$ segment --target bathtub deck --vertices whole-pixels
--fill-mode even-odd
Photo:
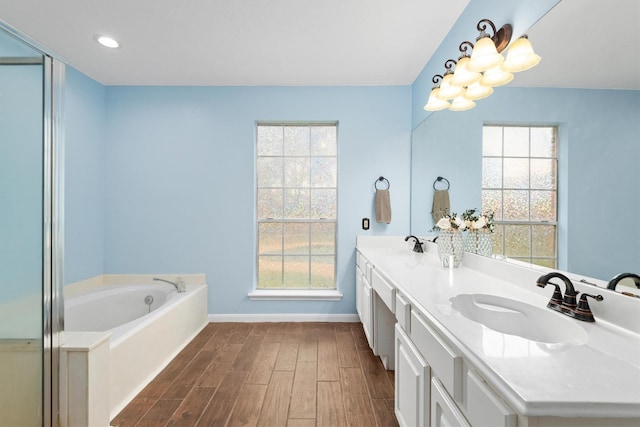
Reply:
[[[121,427],[136,426],[249,426],[286,427],[363,425],[368,426],[398,426],[394,414],[394,383],[392,371],[385,371],[380,361],[369,348],[360,323],[210,323],[136,398],[111,421],[111,425]]]

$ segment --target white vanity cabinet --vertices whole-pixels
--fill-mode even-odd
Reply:
[[[429,415],[430,405],[426,404],[430,401],[430,368],[422,356],[411,342],[408,336],[399,324],[395,325],[395,401],[394,400],[396,418],[401,427],[429,426],[430,414]]]
[[[370,347],[373,348],[374,344],[373,337],[373,291],[370,282],[370,277],[373,266],[357,251],[356,264],[356,306],[358,314],[362,323],[364,332]]]

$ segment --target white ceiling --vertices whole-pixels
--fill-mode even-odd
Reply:
[[[112,85],[270,85],[284,86],[305,85],[337,86],[346,85],[411,85],[470,0],[326,0],[322,1],[286,0],[115,0],[107,1],[73,0],[0,0],[0,19],[61,56],[66,62],[103,84]],[[544,59],[534,70],[517,74],[512,86],[640,89],[640,0],[562,0],[559,4],[527,32],[535,50]],[[97,45],[92,38],[97,34],[112,35],[124,45],[121,49],[110,50]]]
[[[640,0],[563,0],[527,32],[534,49],[542,58],[540,64],[531,70],[517,74],[510,86],[558,87],[614,89],[631,89],[640,90]]]
[[[444,3],[436,0],[325,0],[321,1],[287,0],[122,0],[100,1],[76,0],[0,0],[0,19],[61,56],[70,65],[105,85],[408,85],[412,83],[470,0],[448,0]],[[97,34],[111,35],[122,43],[122,49],[110,50],[99,46],[92,38]]]

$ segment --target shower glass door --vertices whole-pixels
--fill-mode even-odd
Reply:
[[[46,154],[44,112],[46,103],[43,55],[12,36],[0,28],[0,416],[0,424],[8,426],[38,426],[50,423],[50,402],[45,403],[45,395],[49,396],[50,391],[45,392],[45,384],[50,385],[50,380],[45,380],[45,375],[50,375],[50,364],[44,363],[49,345],[45,345],[44,322],[47,290],[51,282],[47,259],[45,238],[49,221],[45,201],[47,197],[45,189]]]

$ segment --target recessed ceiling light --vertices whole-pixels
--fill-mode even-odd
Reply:
[[[110,37],[101,35],[94,35],[94,40],[101,45],[105,47],[115,49],[121,47],[120,43],[116,40]]]

